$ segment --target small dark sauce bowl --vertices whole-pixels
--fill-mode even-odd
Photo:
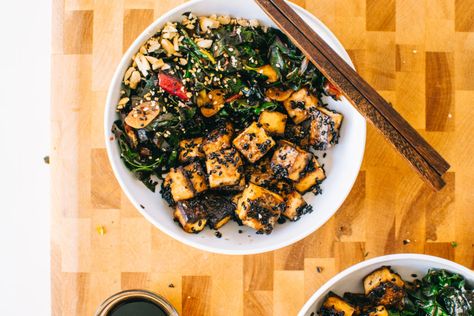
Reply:
[[[124,306],[128,303],[139,302],[145,302],[153,304],[161,310],[161,315],[174,316],[179,316],[179,315],[173,306],[163,297],[151,292],[144,290],[127,290],[115,294],[106,299],[98,308],[94,316],[111,316],[120,306]]]

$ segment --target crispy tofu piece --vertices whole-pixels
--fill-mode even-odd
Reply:
[[[219,150],[230,148],[231,146],[231,140],[233,136],[234,129],[231,123],[226,123],[225,125],[218,128],[210,132],[208,136],[203,140],[202,149],[206,156],[214,152],[221,151]]]
[[[271,162],[271,167],[276,176],[290,179],[294,181],[298,181],[301,177],[301,173],[304,171],[312,157],[312,154],[301,149],[295,145],[289,142],[285,141],[280,141],[279,147],[278,147],[273,155]]]
[[[354,315],[356,311],[354,307],[339,296],[332,292],[330,292],[323,303],[321,308],[318,314],[322,316],[332,316],[337,315],[350,316]]]
[[[297,191],[303,194],[307,192],[317,184],[322,181],[326,178],[324,170],[319,164],[316,158],[313,156],[309,165],[303,176],[301,177],[299,181],[295,183],[295,187]]]
[[[203,230],[207,222],[207,215],[200,202],[195,199],[190,199],[192,200],[181,201],[176,204],[175,210],[173,215],[175,220],[179,222],[184,231],[191,233],[197,233]]]
[[[270,165],[270,159],[266,158],[259,161],[254,165],[249,166],[245,169],[250,182],[267,188],[269,186],[276,180]]]
[[[227,223],[231,218],[235,210],[235,205],[227,198],[221,195],[213,194],[205,195],[202,201],[203,206],[207,214],[208,221],[207,222],[210,228],[217,230]]]
[[[279,112],[273,111],[263,111],[259,117],[259,122],[264,130],[270,134],[283,135],[285,132],[286,123],[287,119],[287,115]]]
[[[253,163],[261,158],[275,145],[275,141],[269,136],[267,134],[261,125],[257,122],[253,122],[250,126],[240,133],[233,141],[234,147],[238,149],[247,160]]]
[[[200,193],[206,190],[208,190],[209,187],[208,187],[205,173],[200,163],[199,162],[195,162],[183,167],[183,168],[188,178],[192,184],[194,189],[196,193]]]
[[[272,231],[274,226],[285,206],[284,200],[281,196],[255,184],[250,183],[242,193],[242,197],[238,201],[236,212],[237,215],[244,225],[248,226],[257,230],[257,233],[261,233],[270,234]]]
[[[325,150],[330,147],[337,142],[339,134],[339,130],[342,123],[342,114],[334,112],[322,107],[316,107],[315,110],[311,111],[311,119],[310,128],[309,143],[315,148],[321,150]]]
[[[233,148],[229,149],[226,149],[215,152],[208,155],[206,161],[206,166],[210,188],[218,188],[230,186],[234,186],[240,183],[242,177],[243,167],[243,163],[241,158],[237,151]]]
[[[184,171],[183,167],[176,168],[172,168],[167,175],[165,179],[165,185],[169,186],[172,197],[175,202],[189,199],[195,197],[195,191],[191,182]]]
[[[295,221],[299,219],[303,214],[308,213],[311,209],[303,198],[302,195],[295,191],[290,193],[283,196],[285,203],[285,208],[282,214],[290,220]]]
[[[293,120],[295,124],[299,124],[309,118],[309,110],[314,107],[318,105],[318,99],[309,92],[305,87],[293,93],[288,99],[286,99],[283,103],[284,106],[291,119]]]
[[[382,283],[387,282],[391,282],[400,287],[404,287],[404,282],[398,274],[394,272],[388,266],[384,266],[377,269],[372,272],[363,279],[365,293],[367,294],[377,287]]]
[[[317,109],[318,110],[323,113],[329,116],[334,123],[334,128],[337,130],[339,130],[342,124],[343,119],[343,115],[340,113],[333,111],[332,111],[327,108],[318,106]]]
[[[368,311],[368,316],[389,316],[389,314],[386,308],[382,305],[380,305]]]
[[[406,294],[404,288],[404,282],[399,275],[394,272],[388,266],[383,266],[366,276],[363,281],[365,292],[369,299],[377,305],[383,305],[387,307],[392,307],[399,308],[402,306],[404,298]]]
[[[202,150],[202,144],[203,140],[202,136],[197,138],[189,139],[185,140],[181,140],[179,143],[179,161],[182,163],[193,161],[200,158],[204,158],[204,153]]]

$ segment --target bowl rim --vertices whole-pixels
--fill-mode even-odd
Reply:
[[[114,100],[114,86],[121,80],[123,70],[130,62],[129,56],[136,52],[141,44],[154,34],[158,24],[164,23],[173,15],[197,4],[208,0],[190,0],[167,11],[153,21],[133,42],[122,56],[115,70],[108,88],[104,112],[104,132],[107,155],[114,174],[121,188],[129,200],[140,213],[143,216],[154,226],[172,238],[182,243],[195,248],[217,254],[234,255],[249,255],[263,253],[286,247],[303,239],[320,228],[323,225],[337,212],[346,199],[353,187],[357,178],[357,174],[345,191],[341,191],[340,194],[346,197],[336,205],[333,212],[324,216],[320,226],[293,235],[282,242],[269,245],[258,246],[254,245],[250,248],[242,249],[232,249],[206,245],[197,240],[188,239],[183,235],[177,234],[155,220],[144,210],[140,206],[140,204],[134,196],[129,190],[118,168],[118,164],[121,160],[120,157],[113,157],[111,145],[116,143],[110,141],[110,129],[109,112]],[[338,39],[326,25],[315,16],[305,9],[294,3],[285,0],[290,6],[297,10],[299,14],[303,14],[330,36],[335,46],[346,58],[350,66],[355,69],[353,63],[344,47]],[[366,139],[367,129],[366,122],[363,122],[359,131],[360,136],[360,145],[362,149],[359,155],[352,158],[358,174],[360,170],[365,152]],[[350,104],[345,97],[342,98],[345,103]]]
[[[393,254],[381,256],[362,261],[349,267],[338,273],[327,281],[318,289],[314,292],[312,296],[308,299],[299,312],[297,316],[305,316],[313,304],[329,289],[342,279],[359,270],[373,264],[382,264],[389,261],[396,260],[405,260],[440,264],[460,270],[465,278],[467,274],[474,280],[474,271],[460,264],[450,260],[435,256],[422,254],[410,253],[402,253],[398,254]]]

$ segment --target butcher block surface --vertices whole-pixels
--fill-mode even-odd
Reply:
[[[155,0],[53,0],[52,83],[52,118],[53,144],[50,157],[53,197],[51,254],[53,315],[92,315],[99,304],[110,295],[121,290],[134,288],[147,289],[165,296],[182,315],[295,315],[312,293],[336,273],[357,262],[385,254],[412,252],[430,254],[453,260],[470,268],[474,267],[474,9],[471,0],[301,0],[295,2],[314,14],[335,33],[349,53],[359,73],[381,93],[453,166],[445,177],[448,186],[438,193],[432,191],[372,127],[368,126],[366,151],[362,168],[352,191],[335,216],[316,232],[296,244],[277,251],[251,256],[230,256],[207,253],[179,243],[152,226],[132,205],[121,190],[113,174],[104,148],[103,115],[107,89],[115,69],[123,53],[142,30],[162,14],[184,1]]]

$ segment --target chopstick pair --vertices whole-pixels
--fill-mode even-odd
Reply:
[[[322,74],[338,88],[352,104],[370,123],[374,125],[430,186],[436,190],[441,189],[446,185],[442,177],[450,167],[448,163],[434,148],[429,145],[413,127],[386,101],[361,77],[312,29],[302,19],[284,0],[255,0],[266,13],[319,70]]]

